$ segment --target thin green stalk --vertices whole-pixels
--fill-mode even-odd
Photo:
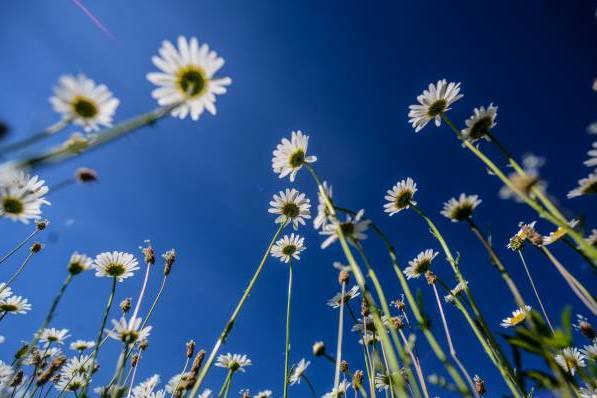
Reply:
[[[44,130],[22,140],[5,146],[0,149],[0,155],[5,155],[8,153],[24,148],[40,141],[46,138],[50,137],[59,132],[69,125],[71,121],[67,118],[68,119],[63,119],[53,124]]]
[[[548,325],[553,335],[555,332],[549,317],[541,299],[538,291],[534,283],[533,279],[527,266],[526,262],[522,253],[522,250],[517,250],[524,268],[528,277],[536,298],[539,304]],[[524,309],[524,306],[520,306],[520,308]]]
[[[289,264],[288,292],[287,297],[286,319],[285,342],[285,352],[284,373],[284,377],[283,398],[287,398],[288,394],[289,363],[290,343],[290,332],[291,310],[292,283],[292,259],[290,259]]]
[[[331,364],[335,366],[336,360],[336,359],[325,352],[324,353],[320,355],[328,360]],[[362,386],[361,386],[359,390],[364,397],[368,397],[367,396],[366,392]],[[351,373],[349,369],[346,373],[346,375],[350,378],[354,377],[353,376],[352,371]]]
[[[344,311],[344,307],[345,305],[344,300],[346,289],[346,283],[344,280],[341,285],[341,297],[339,311],[338,331],[337,340],[337,345],[336,360],[334,376],[334,390],[332,391],[337,391],[339,385],[340,379],[340,371],[342,356],[343,325]]]
[[[30,251],[21,265],[3,286],[0,290],[0,294],[1,293],[10,286],[15,279],[20,275],[31,258],[35,253],[32,251]]]
[[[463,144],[485,164],[505,185],[519,196],[521,200],[536,211],[539,217],[543,218],[549,221],[553,224],[566,230],[569,235],[595,263],[597,260],[597,248],[593,247],[586,242],[581,234],[577,233],[565,220],[565,218],[559,218],[557,210],[553,208],[548,212],[538,203],[515,186],[507,176],[477,147],[467,140],[463,139],[460,132],[453,122],[443,113],[442,118],[450,128],[454,131],[458,138],[462,140]],[[556,216],[550,212],[555,210]],[[537,189],[532,192],[536,193]]]
[[[227,390],[229,384],[231,380],[233,371],[230,368],[227,373],[226,377],[221,387],[217,397],[220,398],[222,397]]]
[[[411,359],[415,367],[416,373],[417,371],[417,376],[421,385],[423,394],[425,398],[429,398],[429,393],[427,388],[425,379],[423,371],[421,366],[420,361],[416,354],[413,347],[411,348],[405,335],[401,328],[399,333],[403,341],[403,343],[406,348],[408,353],[411,357]]]
[[[146,316],[141,325],[140,330],[144,328],[147,324],[150,319],[157,304],[163,292],[168,277],[169,276],[165,274],[162,279],[158,292],[155,297]]]
[[[311,382],[307,376],[303,374],[302,378],[304,379],[312,395],[312,398],[317,398],[317,395],[313,386]]]
[[[95,346],[91,356],[91,364],[90,369],[93,370],[95,366],[104,330],[107,320],[112,304],[116,289],[117,282],[117,278],[113,276],[111,290],[108,299],[99,328]],[[81,397],[86,398],[88,386],[92,372],[89,372],[89,374],[86,374],[86,381],[84,386],[81,392]]]
[[[174,398],[174,395],[178,389],[179,386],[182,380],[182,378],[180,378],[177,383],[173,389],[171,394],[171,398]],[[187,370],[190,359],[189,357],[186,357],[185,363],[182,372],[180,372],[180,374],[184,374],[186,371]]]
[[[278,228],[267,248],[257,269],[251,279],[241,298],[215,344],[206,362],[203,366],[191,391],[188,396],[188,398],[194,398],[212,364],[222,345],[225,341],[233,327],[236,320],[260,275],[268,257],[269,257],[271,249],[279,235],[282,231],[286,224],[282,223]]]
[[[20,242],[12,249],[1,258],[0,259],[0,265],[4,262],[9,258],[24,245],[38,233],[41,230],[36,227],[34,231],[33,231],[29,234]]]

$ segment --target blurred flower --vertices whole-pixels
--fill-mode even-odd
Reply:
[[[580,398],[597,398],[597,387],[592,386],[588,383],[586,383],[585,386],[580,388],[579,392],[580,394]]]
[[[337,388],[338,389],[334,388],[331,392],[327,393],[322,397],[324,398],[338,398],[345,397],[349,388],[352,384],[346,380],[342,380],[339,384]]]
[[[93,341],[77,340],[69,344],[71,345],[68,347],[72,350],[78,351],[82,351],[93,348],[95,346],[95,342]]]
[[[351,300],[359,296],[360,295],[359,288],[356,284],[350,289],[343,294],[339,292],[333,297],[327,301],[327,305],[333,308],[339,308],[342,304],[346,304]]]
[[[447,83],[446,78],[438,81],[435,86],[432,82],[428,87],[428,90],[424,90],[422,94],[417,97],[418,104],[408,106],[410,110],[408,116],[410,118],[409,122],[417,133],[423,129],[429,121],[434,120],[437,127],[441,126],[441,117],[443,113],[449,110],[451,105],[462,97],[460,90],[460,83]]]
[[[466,286],[468,285],[468,281],[463,281],[459,282],[450,292],[451,294],[444,296],[444,300],[449,303],[453,303],[455,301],[455,297],[458,297],[462,292],[466,290]]]
[[[10,382],[11,379],[14,373],[13,367],[9,365],[4,362],[4,361],[0,360],[0,384],[5,385]]]
[[[289,175],[291,183],[295,180],[295,176],[305,163],[313,163],[317,160],[317,156],[306,156],[309,137],[299,130],[291,132],[291,138],[290,142],[287,138],[283,138],[281,144],[278,144],[276,148],[273,152],[272,166],[275,173],[279,175],[279,179]]]
[[[39,335],[39,341],[43,343],[50,343],[63,344],[65,339],[69,337],[68,333],[69,329],[44,328]]]
[[[301,193],[294,188],[290,189],[287,188],[285,191],[280,191],[279,196],[275,194],[273,195],[273,199],[270,203],[271,208],[267,209],[271,213],[280,215],[276,218],[275,223],[284,223],[291,222],[296,231],[299,223],[305,226],[305,219],[310,219],[310,200],[306,198],[304,193]]]
[[[585,240],[589,245],[593,246],[597,246],[597,229],[593,229],[592,228],[591,233]]]
[[[595,339],[597,336],[597,334],[591,323],[589,322],[588,318],[580,314],[577,314],[577,319],[576,323],[572,325],[575,330],[579,331],[586,337],[591,340]]]
[[[497,106],[490,104],[487,108],[483,107],[475,108],[471,117],[465,121],[466,128],[461,131],[463,139],[474,142],[482,138],[488,139],[487,135],[490,131],[496,125],[495,120],[497,116]]]
[[[216,96],[227,92],[226,86],[231,85],[231,78],[214,78],[214,74],[224,65],[224,59],[218,57],[216,51],[210,51],[207,44],[200,45],[195,37],[188,39],[179,35],[176,48],[170,41],[163,41],[162,46],[159,50],[159,56],[152,57],[152,62],[161,72],[147,73],[147,79],[159,87],[152,91],[152,95],[162,107],[179,104],[172,112],[172,116],[183,119],[190,115],[193,120],[198,120],[205,109],[212,114],[216,115]]]
[[[461,193],[458,199],[452,198],[443,204],[443,209],[440,213],[451,220],[453,222],[463,221],[471,217],[474,210],[482,201],[478,199],[478,195],[468,195]]]
[[[390,387],[390,378],[388,374],[376,373],[374,380],[374,383],[377,390],[380,391],[388,390]]]
[[[548,236],[543,237],[543,245],[549,245],[554,243],[562,238],[567,234],[567,230],[565,228],[559,227],[555,230],[556,231],[550,232]],[[569,227],[573,229],[579,224],[579,220],[575,219],[568,221],[568,223]]]
[[[272,395],[273,394],[271,390],[266,390],[259,392],[252,397],[254,398],[270,398]]]
[[[583,162],[588,167],[593,167],[597,166],[597,142],[593,142],[592,147],[594,148],[587,152],[589,159]]]
[[[318,200],[317,215],[314,220],[313,223],[314,228],[317,230],[322,227],[325,227],[326,224],[331,221],[331,215],[326,204],[321,192],[318,190]],[[322,184],[323,190],[331,202],[332,197],[332,186],[328,185],[325,180]]]
[[[304,358],[302,358],[298,363],[293,366],[292,372],[289,379],[289,383],[290,385],[299,384],[302,378],[304,373],[310,364],[310,361],[308,361]]]
[[[58,86],[54,88],[54,95],[49,99],[55,111],[61,114],[63,118],[81,126],[87,131],[99,130],[100,126],[110,127],[112,124],[112,118],[119,104],[119,100],[113,97],[113,95],[104,84],[97,85],[93,80],[87,78],[83,73],[76,76],[66,75],[60,77]]]
[[[512,312],[512,316],[503,319],[500,325],[505,328],[513,327],[521,323],[526,319],[528,314],[531,310],[530,306],[526,305],[525,308],[519,308]]]
[[[15,172],[4,174],[0,180],[0,200],[1,206],[0,211],[0,215],[8,218],[14,221],[20,221],[26,224],[31,220],[35,220],[41,218],[41,206],[51,204],[44,197],[49,190],[44,180],[40,180],[38,176],[31,177],[22,171],[15,171]]]
[[[533,188],[544,191],[547,186],[546,182],[539,178],[540,169],[546,162],[544,157],[537,156],[531,153],[525,153],[522,158],[523,174],[516,172],[511,173],[507,176],[514,188],[525,195],[529,195],[529,194]],[[499,189],[498,195],[502,199],[512,199],[518,202],[522,202],[522,200],[517,193],[513,191],[506,184]]]
[[[417,190],[416,185],[413,179],[409,177],[405,180],[398,182],[392,189],[387,191],[385,198],[388,202],[384,205],[385,211],[391,216],[399,212],[404,209],[408,209],[411,204],[416,206],[416,202],[412,201],[413,196]]]
[[[97,255],[95,259],[94,264],[96,271],[96,276],[101,277],[116,277],[120,283],[125,279],[134,275],[133,271],[138,270],[139,269],[138,262],[133,255],[129,253],[113,251],[114,252],[104,252]]]
[[[597,359],[597,338],[593,340],[592,344],[588,345],[584,345],[582,349],[581,348],[581,353],[587,358],[591,360],[596,361]]]
[[[118,320],[112,320],[113,329],[108,331],[108,336],[116,340],[119,340],[128,344],[147,339],[152,328],[151,326],[146,326],[142,328],[142,319],[139,317],[131,318],[128,322],[123,316]]]
[[[234,372],[238,370],[238,371],[245,372],[245,367],[252,365],[252,361],[246,355],[236,354],[227,353],[227,354],[218,356],[216,362],[215,366],[218,367],[226,368]]]
[[[593,194],[597,193],[597,172],[590,173],[586,178],[578,179],[578,187],[570,191],[567,195],[568,198],[572,198],[589,194]]]
[[[71,256],[68,265],[68,272],[74,275],[78,274],[86,270],[93,268],[93,259],[92,259],[84,254],[81,254],[75,251]]]
[[[554,358],[557,363],[566,371],[572,375],[574,375],[577,367],[586,367],[585,358],[576,347],[566,347],[559,352]]]
[[[403,271],[407,278],[408,279],[418,278],[422,275],[429,270],[432,261],[438,254],[438,252],[434,252],[431,248],[421,252],[413,260],[409,261],[409,267],[406,267]]]
[[[340,229],[349,242],[353,244],[361,240],[367,239],[367,236],[364,232],[368,229],[371,222],[370,220],[363,220],[364,210],[360,210],[355,216],[347,215],[344,222],[339,222],[335,220],[331,223],[327,224],[319,233],[322,235],[328,236],[321,245],[321,249],[325,249],[338,239],[338,229]]]
[[[282,239],[278,240],[272,248],[271,251],[272,256],[279,258],[282,262],[286,263],[290,262],[291,258],[298,260],[300,260],[299,254],[307,248],[303,245],[304,238],[299,236],[293,233],[289,236],[285,235]]]

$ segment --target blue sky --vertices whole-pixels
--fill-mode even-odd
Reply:
[[[517,258],[504,247],[520,220],[531,221],[536,217],[523,206],[496,197],[500,186],[469,153],[463,150],[448,129],[429,126],[417,135],[408,124],[407,109],[428,83],[443,78],[462,82],[464,96],[449,114],[462,125],[474,107],[491,103],[500,106],[496,133],[517,157],[529,151],[548,159],[542,171],[554,196],[561,199],[589,170],[581,164],[592,141],[585,127],[596,118],[597,94],[591,90],[597,58],[595,51],[597,24],[593,2],[580,1],[570,5],[544,1],[479,3],[475,1],[438,2],[280,1],[88,1],[84,3],[116,38],[107,37],[71,0],[7,2],[0,17],[1,73],[0,117],[14,128],[10,141],[25,137],[58,120],[47,100],[60,74],[84,73],[109,87],[121,101],[115,120],[123,120],[156,107],[145,74],[155,69],[150,60],[164,39],[173,40],[179,35],[195,36],[227,59],[221,75],[233,78],[229,93],[217,99],[218,116],[205,115],[199,121],[167,119],[82,158],[39,171],[51,185],[64,179],[80,166],[97,168],[101,182],[50,194],[51,205],[45,213],[53,225],[41,238],[47,245],[15,285],[16,292],[29,297],[35,309],[30,315],[5,318],[1,328],[8,341],[0,349],[3,359],[39,324],[63,278],[69,254],[75,249],[92,255],[109,250],[137,252],[144,239],[151,239],[157,250],[177,249],[177,265],[153,319],[151,346],[139,370],[141,378],[159,372],[165,381],[183,366],[184,341],[194,337],[200,347],[210,349],[276,228],[266,208],[272,194],[289,186],[289,180],[279,180],[271,171],[271,151],[282,137],[299,128],[311,135],[310,151],[319,157],[316,168],[333,186],[337,203],[356,209],[362,208],[392,237],[403,265],[424,248],[440,249],[413,212],[404,212],[390,219],[383,214],[383,195],[396,181],[411,176],[418,182],[417,202],[436,219],[454,251],[462,255],[462,269],[496,333],[501,333],[498,323],[514,306],[478,243],[463,225],[455,225],[438,215],[443,201],[462,192],[479,194],[484,201],[474,218],[491,236],[518,283],[531,300],[530,289]],[[281,396],[287,267],[272,259],[222,351],[247,353],[255,365],[236,379],[232,388],[270,389]],[[334,347],[337,313],[324,304],[338,289],[332,262],[343,258],[338,247],[320,251],[321,239],[310,226],[301,229],[308,247],[296,269],[291,358],[310,357],[311,343],[320,339]],[[74,338],[94,338],[110,283],[88,274],[76,279],[52,325],[70,328]],[[469,370],[487,379],[491,397],[507,391],[457,311],[447,309],[457,349]],[[568,304],[582,310],[554,269],[538,252],[526,254],[553,319]],[[388,295],[397,297],[401,291],[379,242],[371,237],[365,245],[381,275]],[[334,370],[324,361],[311,358],[310,376],[320,394],[330,389]],[[588,282],[593,278],[583,262],[562,245],[554,251],[575,275]],[[588,227],[597,222],[590,197],[561,201],[572,214],[585,215]],[[3,251],[29,231],[30,227],[4,222]],[[299,173],[295,186],[316,201],[315,188],[306,171]],[[119,287],[117,301],[139,291],[141,273]],[[422,338],[420,350],[425,372],[441,371]],[[347,332],[347,358],[356,368],[361,357],[354,337]],[[207,383],[216,390],[225,376],[221,369],[212,370]],[[24,252],[0,269],[2,279],[8,277]],[[114,362],[117,345],[113,343],[100,358]],[[436,271],[448,279],[449,269],[439,256]],[[432,297],[425,283],[412,284],[422,289],[431,312]],[[110,364],[95,378],[99,384],[112,373]],[[293,396],[308,396],[305,385],[291,388]],[[151,279],[152,293],[158,287],[159,269]],[[436,335],[444,341],[436,317]]]

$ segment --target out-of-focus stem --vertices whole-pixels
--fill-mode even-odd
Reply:
[[[548,325],[553,334],[555,332],[549,317],[541,299],[532,277],[528,268],[525,260],[521,250],[517,250],[524,268],[528,277],[536,298],[539,304]],[[525,308],[524,306],[521,306],[521,310]]]

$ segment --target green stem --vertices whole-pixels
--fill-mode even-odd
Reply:
[[[313,386],[311,382],[307,376],[303,374],[302,378],[304,379],[312,395],[312,398],[317,398],[317,395]]]
[[[10,286],[15,279],[20,275],[31,258],[35,253],[32,251],[30,251],[21,265],[17,270],[9,279],[0,290],[0,294],[1,293]]]
[[[287,298],[286,319],[285,342],[285,352],[284,373],[284,377],[283,398],[287,398],[288,394],[289,363],[290,343],[290,332],[291,310],[292,283],[292,259],[290,259],[289,264],[288,291]]]
[[[538,291],[535,285],[521,250],[517,250],[518,253],[526,273],[533,290],[536,298],[539,304],[548,325],[553,335],[555,332],[549,317],[541,299]],[[522,306],[519,308],[523,309],[526,307]]]
[[[339,385],[340,379],[340,371],[342,356],[342,348],[343,332],[344,310],[345,304],[344,300],[346,289],[346,282],[342,282],[341,287],[341,295],[339,311],[338,331],[337,338],[337,345],[336,360],[334,376],[334,384],[333,391],[337,391]]]
[[[44,130],[22,140],[5,146],[0,149],[0,155],[4,155],[11,152],[24,148],[40,141],[44,139],[52,136],[62,130],[70,124],[70,119],[63,119],[50,126]]]
[[[233,373],[231,369],[229,369],[227,373],[226,377],[221,387],[217,397],[220,398],[221,398],[226,391],[231,379]]]
[[[1,264],[9,258],[24,245],[38,233],[41,230],[36,227],[34,231],[33,231],[28,235],[11,250],[7,253],[1,258],[0,259],[0,264]]]
[[[241,298],[215,344],[205,364],[202,368],[192,389],[187,398],[194,398],[212,364],[222,345],[225,341],[232,329],[237,318],[260,275],[268,257],[269,257],[271,249],[286,224],[282,223],[278,228],[267,248],[257,269],[251,279]]]

